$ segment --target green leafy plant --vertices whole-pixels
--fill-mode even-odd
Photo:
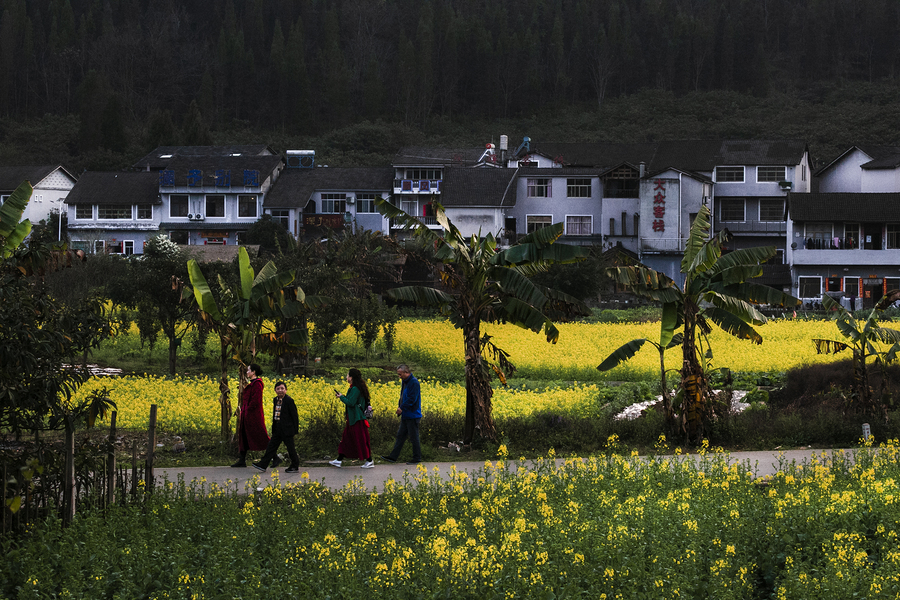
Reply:
[[[578,300],[560,292],[536,285],[528,277],[546,269],[550,264],[575,262],[588,256],[586,249],[555,243],[564,231],[561,223],[540,229],[524,237],[515,245],[505,249],[499,249],[493,234],[464,236],[446,215],[442,206],[434,202],[436,219],[444,231],[441,236],[417,218],[383,200],[377,200],[375,204],[381,213],[403,227],[414,231],[415,235],[434,248],[434,259],[441,264],[440,276],[443,289],[418,286],[394,288],[388,293],[392,298],[437,307],[463,333],[465,354],[466,396],[466,418],[463,441],[470,444],[477,429],[483,438],[496,441],[496,433],[491,407],[492,388],[489,381],[493,371],[502,381],[515,369],[506,353],[481,334],[481,322],[510,322],[536,333],[543,330],[548,342],[555,343],[560,335],[552,320],[588,314],[589,310]]]
[[[229,395],[227,368],[229,358],[237,361],[239,366],[239,394],[246,384],[246,367],[260,349],[276,353],[305,346],[307,342],[304,329],[296,329],[278,332],[277,325],[284,320],[297,317],[312,303],[320,302],[318,298],[306,297],[302,289],[292,285],[295,279],[294,272],[279,272],[271,261],[264,266],[258,274],[254,272],[245,248],[241,246],[238,257],[239,284],[229,287],[220,275],[218,298],[212,291],[197,261],[193,259],[187,262],[191,285],[183,288],[182,299],[193,297],[200,310],[200,317],[219,336],[221,373],[220,382],[221,432],[224,439],[231,436],[230,422],[232,411]]]
[[[713,415],[712,395],[707,373],[712,354],[708,336],[713,323],[734,337],[762,344],[762,336],[753,328],[766,322],[767,318],[755,308],[760,304],[791,306],[799,304],[799,300],[773,288],[748,281],[762,274],[762,263],[776,255],[775,247],[761,247],[737,250],[723,255],[722,247],[729,237],[727,229],[710,238],[710,210],[702,205],[691,227],[680,269],[685,281],[681,287],[664,274],[643,266],[608,268],[607,274],[628,287],[632,293],[662,303],[662,317],[659,342],[655,344],[661,354],[672,342],[678,328],[683,327],[681,382],[674,402],[668,410],[667,421],[671,431],[676,429],[676,411],[689,443],[701,443],[704,423]],[[632,357],[643,344],[642,340],[633,340],[615,351],[599,366],[609,369]]]
[[[813,338],[817,353],[836,354],[849,349],[852,355],[853,381],[853,398],[865,413],[879,412],[886,420],[892,399],[887,387],[890,377],[882,377],[882,387],[876,404],[876,396],[869,383],[869,359],[874,357],[874,362],[883,369],[891,362],[895,361],[900,348],[900,331],[879,325],[878,315],[900,298],[900,290],[893,290],[884,295],[863,321],[859,321],[846,309],[828,295],[823,295],[823,307],[835,313],[835,324],[844,341],[819,338]]]

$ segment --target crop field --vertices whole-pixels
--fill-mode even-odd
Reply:
[[[587,415],[595,408],[598,391],[605,381],[656,381],[659,376],[658,352],[648,343],[633,359],[605,374],[596,370],[596,365],[621,344],[639,337],[657,338],[659,329],[658,323],[606,323],[598,324],[562,324],[559,343],[549,345],[543,337],[510,325],[485,327],[497,345],[509,352],[518,369],[516,378],[559,383],[538,391],[508,388],[496,383],[493,404],[495,417],[521,416],[550,410]],[[189,432],[218,432],[218,381],[208,377],[164,377],[147,375],[116,378],[93,378],[79,390],[77,398],[105,385],[118,408],[118,424],[124,428],[145,428],[151,403],[158,406],[158,425],[168,431]],[[461,334],[448,322],[431,320],[407,320],[398,322],[396,360],[416,364],[424,396],[431,411],[463,414],[466,391],[461,383],[463,367]],[[759,328],[765,340],[762,346],[735,339],[715,329],[711,337],[714,367],[728,366],[732,371],[759,373],[780,372],[802,364],[835,361],[834,357],[815,354],[812,337],[836,337],[836,328],[832,322],[797,320],[777,320]],[[301,423],[338,407],[331,388],[347,385],[339,378],[287,378],[289,394],[297,401]],[[395,407],[400,383],[372,381],[370,388],[376,413],[388,414]],[[678,348],[666,352],[666,367],[677,370],[681,358]],[[347,329],[338,340],[339,347],[350,348],[356,344],[354,331]],[[263,377],[269,395],[277,378]],[[236,405],[237,380],[232,377],[232,405]]]
[[[149,376],[145,377],[93,378],[79,390],[76,399],[104,386],[110,392],[109,396],[117,405],[117,425],[126,429],[146,428],[151,404],[157,404],[157,422],[159,427],[169,432],[218,432],[220,418],[218,382],[209,378],[168,378]],[[597,394],[597,384],[577,384],[569,386],[537,391],[497,389],[494,396],[494,416],[514,416],[550,409],[566,411],[585,408]],[[333,388],[338,387],[343,391],[346,383],[318,378],[287,378],[288,392],[297,403],[301,426],[314,415],[321,415],[343,405],[334,397]],[[459,384],[442,382],[423,377],[421,383],[427,410],[464,414],[465,388]],[[369,386],[376,414],[389,415],[396,407],[400,388],[399,383],[384,383],[372,382]],[[266,397],[273,396],[275,378],[263,377]],[[236,406],[237,379],[232,379],[232,404]],[[272,416],[267,404],[267,419]]]
[[[242,497],[239,490],[173,482],[148,497],[141,511],[123,507],[81,515],[66,529],[51,521],[33,528],[25,543],[0,542],[0,596],[22,598],[144,598],[159,599],[328,597],[455,598],[642,598],[797,599],[896,598],[900,593],[900,473],[896,440],[878,449],[861,448],[853,460],[841,452],[833,459],[823,455],[804,465],[786,464],[774,478],[758,479],[751,465],[733,463],[726,454],[702,452],[697,461],[669,456],[648,457],[614,455],[556,461],[551,453],[529,470],[502,456],[473,473],[451,471],[447,481],[421,467],[401,481],[391,479],[373,493],[353,482],[335,494],[314,481],[275,485]]]
[[[558,325],[560,336],[557,344],[548,344],[542,334],[535,334],[512,325],[488,325],[482,330],[492,336],[493,342],[511,354],[510,358],[519,370],[516,375],[523,378],[580,381],[653,379],[659,376],[659,354],[649,343],[630,361],[606,373],[600,373],[595,369],[609,354],[626,342],[638,338],[659,339],[659,323],[573,323]],[[817,355],[811,339],[816,337],[839,338],[834,322],[778,319],[757,328],[765,341],[759,346],[745,340],[738,340],[714,327],[710,340],[713,351],[713,366],[748,372],[780,372],[802,364],[833,361],[834,357]],[[423,364],[434,364],[453,369],[463,369],[462,334],[448,322],[434,321],[401,321],[397,327],[400,355]],[[666,352],[666,369],[679,369],[681,359],[678,348]],[[353,341],[352,330],[344,333],[344,343]]]

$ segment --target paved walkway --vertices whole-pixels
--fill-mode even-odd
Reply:
[[[212,467],[158,468],[153,472],[155,476],[173,481],[183,474],[186,483],[196,479],[243,491],[250,485],[260,488],[270,485],[275,471],[282,483],[305,481],[304,474],[308,474],[308,480],[319,482],[333,490],[341,489],[354,479],[358,479],[366,490],[381,490],[385,481],[390,478],[401,481],[406,473],[416,474],[417,465],[389,464],[376,458],[376,466],[371,469],[361,469],[356,461],[346,461],[342,468],[331,467],[326,461],[304,463],[299,473],[284,473],[287,462],[277,469],[270,469],[263,474],[252,468]],[[834,450],[807,449],[783,451],[738,452],[728,453],[730,463],[748,463],[758,476],[773,475],[781,462],[790,463],[794,460],[799,464],[823,453],[845,452],[852,456],[853,450]],[[459,471],[473,473],[482,470],[485,463],[474,461],[456,461],[452,462],[425,462],[420,464],[432,474],[435,468],[445,478],[454,464]],[[682,456],[688,459],[700,459],[697,454]],[[561,464],[566,459],[557,459]],[[256,475],[260,479],[254,483]],[[518,461],[509,461],[512,465]]]

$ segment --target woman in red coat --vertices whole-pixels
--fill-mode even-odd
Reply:
[[[263,402],[263,382],[260,378],[263,372],[261,367],[254,363],[249,366],[247,372],[249,382],[242,392],[238,424],[238,436],[240,459],[231,467],[246,467],[246,457],[248,450],[258,451],[267,449],[269,437],[266,429]]]

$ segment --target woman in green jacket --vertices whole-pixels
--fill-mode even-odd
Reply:
[[[370,404],[369,390],[358,369],[352,368],[348,373],[346,380],[350,387],[345,395],[335,390],[335,394],[345,404],[346,422],[341,441],[338,448],[338,459],[329,462],[333,466],[341,468],[344,457],[357,458],[365,461],[361,468],[374,468],[374,462],[371,455],[369,429],[369,424],[364,415],[366,407]]]

